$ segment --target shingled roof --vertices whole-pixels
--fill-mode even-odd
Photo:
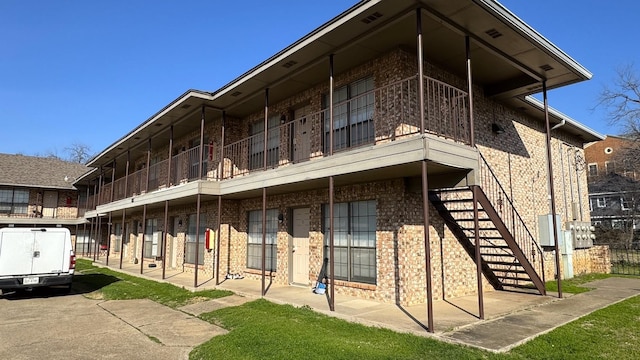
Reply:
[[[92,169],[82,164],[64,161],[58,159],[8,154],[0,154],[0,185],[19,186],[35,188],[46,188],[73,189],[73,181]]]

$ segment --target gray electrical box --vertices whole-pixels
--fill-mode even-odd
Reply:
[[[544,215],[538,215],[539,241],[539,246],[555,246],[553,227],[553,218],[551,214]],[[556,215],[556,223],[557,235],[558,237],[563,236],[561,229],[561,220],[560,215]]]

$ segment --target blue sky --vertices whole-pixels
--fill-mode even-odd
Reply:
[[[65,154],[64,148],[75,142],[86,143],[95,152],[102,150],[190,88],[214,91],[353,5],[356,1],[335,0],[313,1],[288,0],[262,1],[147,1],[137,0],[87,1],[1,0],[0,5],[0,117],[3,126],[0,153],[20,153],[28,155]],[[640,11],[640,1],[617,0],[605,3],[593,0],[502,0],[504,5],[592,72],[594,79],[549,92],[550,105],[601,133],[614,134],[617,130],[608,125],[601,110],[591,111],[603,86],[614,78],[616,67],[639,61],[640,51],[634,40],[636,18]]]

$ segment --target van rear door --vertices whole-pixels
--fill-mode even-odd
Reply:
[[[34,235],[33,248],[33,258],[31,274],[47,274],[64,272],[68,272],[68,262],[65,269],[65,264],[69,259],[69,248],[65,254],[66,232],[62,229],[50,229],[37,229],[32,230]]]

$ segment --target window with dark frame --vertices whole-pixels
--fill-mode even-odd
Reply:
[[[26,215],[28,211],[29,197],[29,190],[25,189],[0,189],[0,213],[7,214]]]
[[[335,257],[334,262],[335,278],[348,281],[375,284],[377,279],[376,260],[376,227],[377,221],[375,200],[339,203],[334,204],[334,251]],[[323,209],[325,249],[324,253],[326,258],[330,257],[329,244],[329,208],[326,204]]]
[[[188,220],[188,224],[186,236],[185,253],[185,263],[191,264],[195,264],[196,250],[198,251],[198,265],[204,265],[204,259],[205,233],[207,227],[206,222],[206,214],[202,213],[200,216],[199,236],[196,238],[196,219],[197,221],[196,214],[190,214]],[[198,239],[198,246],[196,247],[196,239]]]
[[[368,77],[353,82],[340,88],[335,89],[333,95],[333,151],[339,150],[371,143],[375,141],[374,120],[373,121],[375,97],[373,77]],[[323,108],[326,109],[324,119],[324,151],[329,153],[329,136],[331,132],[331,122],[327,120],[329,119],[328,104],[328,95],[323,95]]]
[[[259,169],[264,167],[264,120],[262,120],[252,124],[250,128],[249,161],[249,169]],[[280,115],[273,115],[267,119],[268,132],[267,135],[267,167],[274,167],[278,165],[279,161],[280,131],[279,132],[280,120]]]
[[[247,250],[247,268],[262,270],[262,210],[248,211]],[[277,242],[278,220],[278,209],[268,209],[266,212],[266,227],[265,250],[265,267],[266,271],[277,271]]]

